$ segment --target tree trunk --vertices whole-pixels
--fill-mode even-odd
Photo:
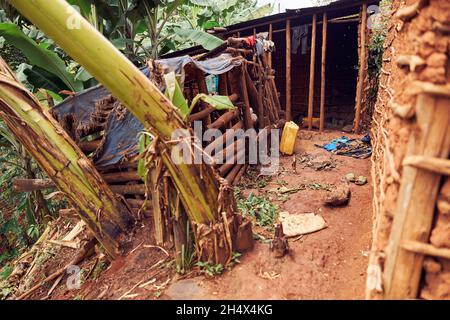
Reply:
[[[119,241],[133,221],[129,211],[116,198],[90,161],[69,137],[63,129],[40,104],[38,100],[19,83],[4,61],[0,57],[0,115],[10,130],[53,181],[58,188],[67,195],[71,203],[78,211],[97,239],[113,258],[118,252],[120,247]]]

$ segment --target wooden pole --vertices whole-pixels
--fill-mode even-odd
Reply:
[[[292,119],[292,114],[291,107],[292,109],[291,100],[291,36],[290,19],[286,20],[286,121],[291,121]]]
[[[418,168],[408,165],[403,167],[403,171],[399,197],[391,231],[384,270],[385,299],[416,299],[418,293],[424,257],[423,253],[411,251],[409,246],[405,248],[405,243],[427,243],[431,232],[438,194],[441,183],[441,175],[426,168]],[[421,156],[447,159],[450,151],[450,125],[449,98],[441,98],[425,93],[420,93],[416,103],[418,131],[411,136],[407,151],[407,157],[414,156]]]
[[[355,134],[359,132],[361,112],[362,99],[363,93],[364,79],[366,64],[366,42],[367,20],[367,5],[365,2],[362,6],[361,13],[360,40],[361,39],[360,49],[360,54],[358,78],[356,98],[356,106],[355,117],[354,128]]]
[[[313,15],[312,30],[311,50],[310,77],[309,90],[308,113],[308,127],[310,131],[312,128],[313,113],[314,95],[314,91],[315,69],[315,63],[316,43],[317,21],[317,15],[315,14]]]
[[[270,41],[273,41],[273,25],[271,24],[269,24],[269,34],[268,36]],[[270,51],[268,54],[268,65],[270,71],[272,68],[272,54]]]
[[[326,11],[323,15],[323,19],[322,42],[322,47],[321,80],[321,85],[320,108],[320,132],[323,132],[325,127],[325,97],[326,75],[326,60],[327,42],[327,38],[328,20]]]

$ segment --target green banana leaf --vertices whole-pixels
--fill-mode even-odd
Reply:
[[[199,101],[203,101],[218,110],[232,110],[236,109],[236,108],[231,101],[228,96],[213,95],[209,95],[202,93],[200,94],[199,94],[192,100],[191,105],[189,109],[189,113],[192,111],[195,106]]]
[[[190,110],[189,111],[188,103],[185,98],[183,94],[183,90],[182,90],[174,72],[170,72],[164,76],[166,87],[165,95],[180,111],[183,117],[185,117],[189,114]]]
[[[83,83],[75,80],[73,75],[67,71],[64,61],[55,53],[38,44],[24,34],[15,24],[9,23],[0,23],[0,36],[4,37],[6,41],[21,51],[27,58],[32,65],[39,67],[55,75],[68,86],[69,89],[73,91],[79,91],[83,90]]]
[[[210,51],[218,47],[224,43],[223,40],[206,32],[200,30],[188,29],[176,29],[176,33],[181,37],[190,40],[195,43]]]

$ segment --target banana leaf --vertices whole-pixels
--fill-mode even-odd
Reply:
[[[38,44],[24,34],[15,24],[9,23],[0,23],[0,36],[4,37],[6,41],[21,51],[27,58],[32,65],[39,67],[55,75],[68,86],[69,89],[73,91],[79,91],[83,90],[83,83],[75,80],[73,75],[66,70],[66,66],[63,60],[55,53]]]
[[[210,51],[218,47],[224,43],[223,40],[206,32],[200,30],[188,29],[176,29],[176,33],[181,37],[190,40],[195,43]]]
[[[166,87],[165,95],[180,111],[184,118],[189,114],[189,110],[188,103],[185,98],[183,94],[183,90],[181,88],[174,72],[170,72],[164,76]]]

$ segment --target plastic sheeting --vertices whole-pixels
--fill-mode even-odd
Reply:
[[[127,158],[137,154],[138,135],[144,128],[142,124],[125,108],[122,112],[116,109],[109,114],[106,125],[104,137],[101,145],[94,155],[94,164],[99,168],[105,167],[117,164]],[[52,114],[63,126],[76,141],[96,123],[92,116],[96,113],[98,103],[111,95],[103,86],[97,86],[81,92],[67,99],[52,109]],[[233,57],[227,53],[204,61],[196,61],[189,56],[185,56],[155,61],[162,69],[166,73],[174,72],[178,74],[184,75],[184,67],[191,63],[207,74],[219,75],[227,72],[237,66],[241,65],[241,60]],[[144,68],[140,70],[148,77],[150,76],[149,68]]]

